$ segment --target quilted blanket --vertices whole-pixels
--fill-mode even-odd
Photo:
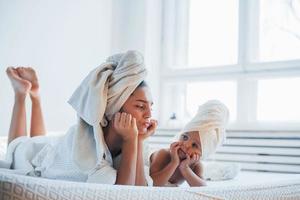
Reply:
[[[165,200],[189,200],[200,199],[216,200],[221,199],[244,200],[295,200],[300,199],[300,179],[290,180],[267,184],[264,184],[225,186],[191,187],[179,187],[175,188],[159,187],[147,187],[127,186],[85,183],[54,180],[40,178],[4,173],[0,172],[0,200],[17,199],[30,199],[34,200],[43,199],[67,200],[65,199],[100,200],[110,199],[133,200],[137,199],[142,200],[147,200],[151,199],[160,200],[164,199]]]

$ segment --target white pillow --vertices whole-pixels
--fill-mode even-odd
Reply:
[[[230,163],[212,162],[203,162],[203,175],[206,180],[216,181],[221,180],[226,180],[235,178],[238,174],[240,170],[240,164],[234,163]]]

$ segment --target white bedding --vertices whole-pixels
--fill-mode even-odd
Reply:
[[[137,199],[146,200],[153,199],[157,200],[162,199],[178,199],[182,200],[189,199],[234,199],[248,200],[246,199],[268,200],[291,199],[296,200],[300,200],[300,174],[265,173],[261,172],[240,172],[238,176],[232,180],[220,181],[207,181],[208,186],[199,188],[191,188],[184,184],[180,187],[175,188],[157,187],[145,187],[123,186],[83,183],[45,179],[11,174],[6,173],[2,171],[0,174],[0,200],[13,199],[53,199],[57,200],[70,199],[86,199],[90,200],[115,199],[122,199],[126,200]],[[5,136],[0,139],[0,158],[4,156],[6,149]]]
[[[207,183],[209,187],[213,186],[215,187],[227,185],[225,186],[245,186],[256,185],[260,184],[261,185],[266,184],[279,183],[289,181],[295,181],[299,180],[300,182],[300,174],[294,174],[280,173],[260,172],[241,171],[238,175],[238,176],[233,179],[229,180],[221,181],[208,181]]]
[[[250,199],[265,200],[283,200],[291,199],[295,200],[300,199],[300,177],[287,180],[275,181],[269,180],[265,180],[265,182],[240,185],[237,185],[238,182],[232,183],[239,180],[233,180],[231,185],[225,183],[229,181],[225,181],[217,182],[224,184],[214,185],[209,183],[207,187],[179,187],[175,188],[159,187],[147,187],[125,186],[98,184],[71,182],[45,179],[19,175],[3,173],[0,173],[0,199],[55,199],[59,200],[66,199],[89,199],[93,200],[116,199],[126,200],[137,199],[143,200],[156,199],[154,200],[165,199],[183,200],[187,199],[191,200],[196,199],[219,199],[246,200]],[[252,178],[259,177],[259,172],[256,176],[252,176]]]

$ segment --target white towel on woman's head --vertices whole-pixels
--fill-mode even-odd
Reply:
[[[185,125],[181,133],[193,131],[199,131],[200,140],[201,144],[202,154],[201,158],[203,159],[214,153],[218,145],[224,142],[225,136],[225,129],[229,119],[229,112],[227,108],[224,104],[217,100],[210,100],[205,103],[199,107],[197,112],[193,119],[189,123]]]
[[[110,57],[102,64],[89,73],[76,90],[68,101],[77,112],[79,117],[92,126],[101,122],[102,126],[107,126],[107,119],[110,120],[115,113],[118,112],[130,95],[136,88],[146,77],[146,70],[144,64],[143,56],[136,51],[129,51],[124,54],[117,54]]]
[[[78,123],[77,129],[75,129],[76,135],[73,141],[74,147],[72,157],[80,169],[87,170],[94,168],[96,163],[101,162],[103,155],[107,149],[104,139],[102,127],[107,126],[108,120],[110,120],[115,113],[119,111],[128,98],[136,88],[146,77],[146,71],[142,55],[135,51],[129,51],[124,54],[117,54],[108,58],[107,61],[92,71],[83,81],[70,98],[69,102],[76,111],[80,120]]]

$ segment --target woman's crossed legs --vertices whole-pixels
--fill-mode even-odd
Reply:
[[[41,135],[45,135],[46,132],[43,117],[41,106],[39,91],[39,85],[36,73],[32,68],[28,67],[27,68],[23,67],[18,67],[16,68],[12,67],[8,67],[6,72],[11,82],[15,95],[15,99],[13,109],[11,122],[9,132],[8,140],[8,144],[13,140],[18,137],[23,136],[27,136],[26,119],[26,114],[25,103],[26,97],[29,93],[32,104],[30,132],[30,137],[38,136]]]

